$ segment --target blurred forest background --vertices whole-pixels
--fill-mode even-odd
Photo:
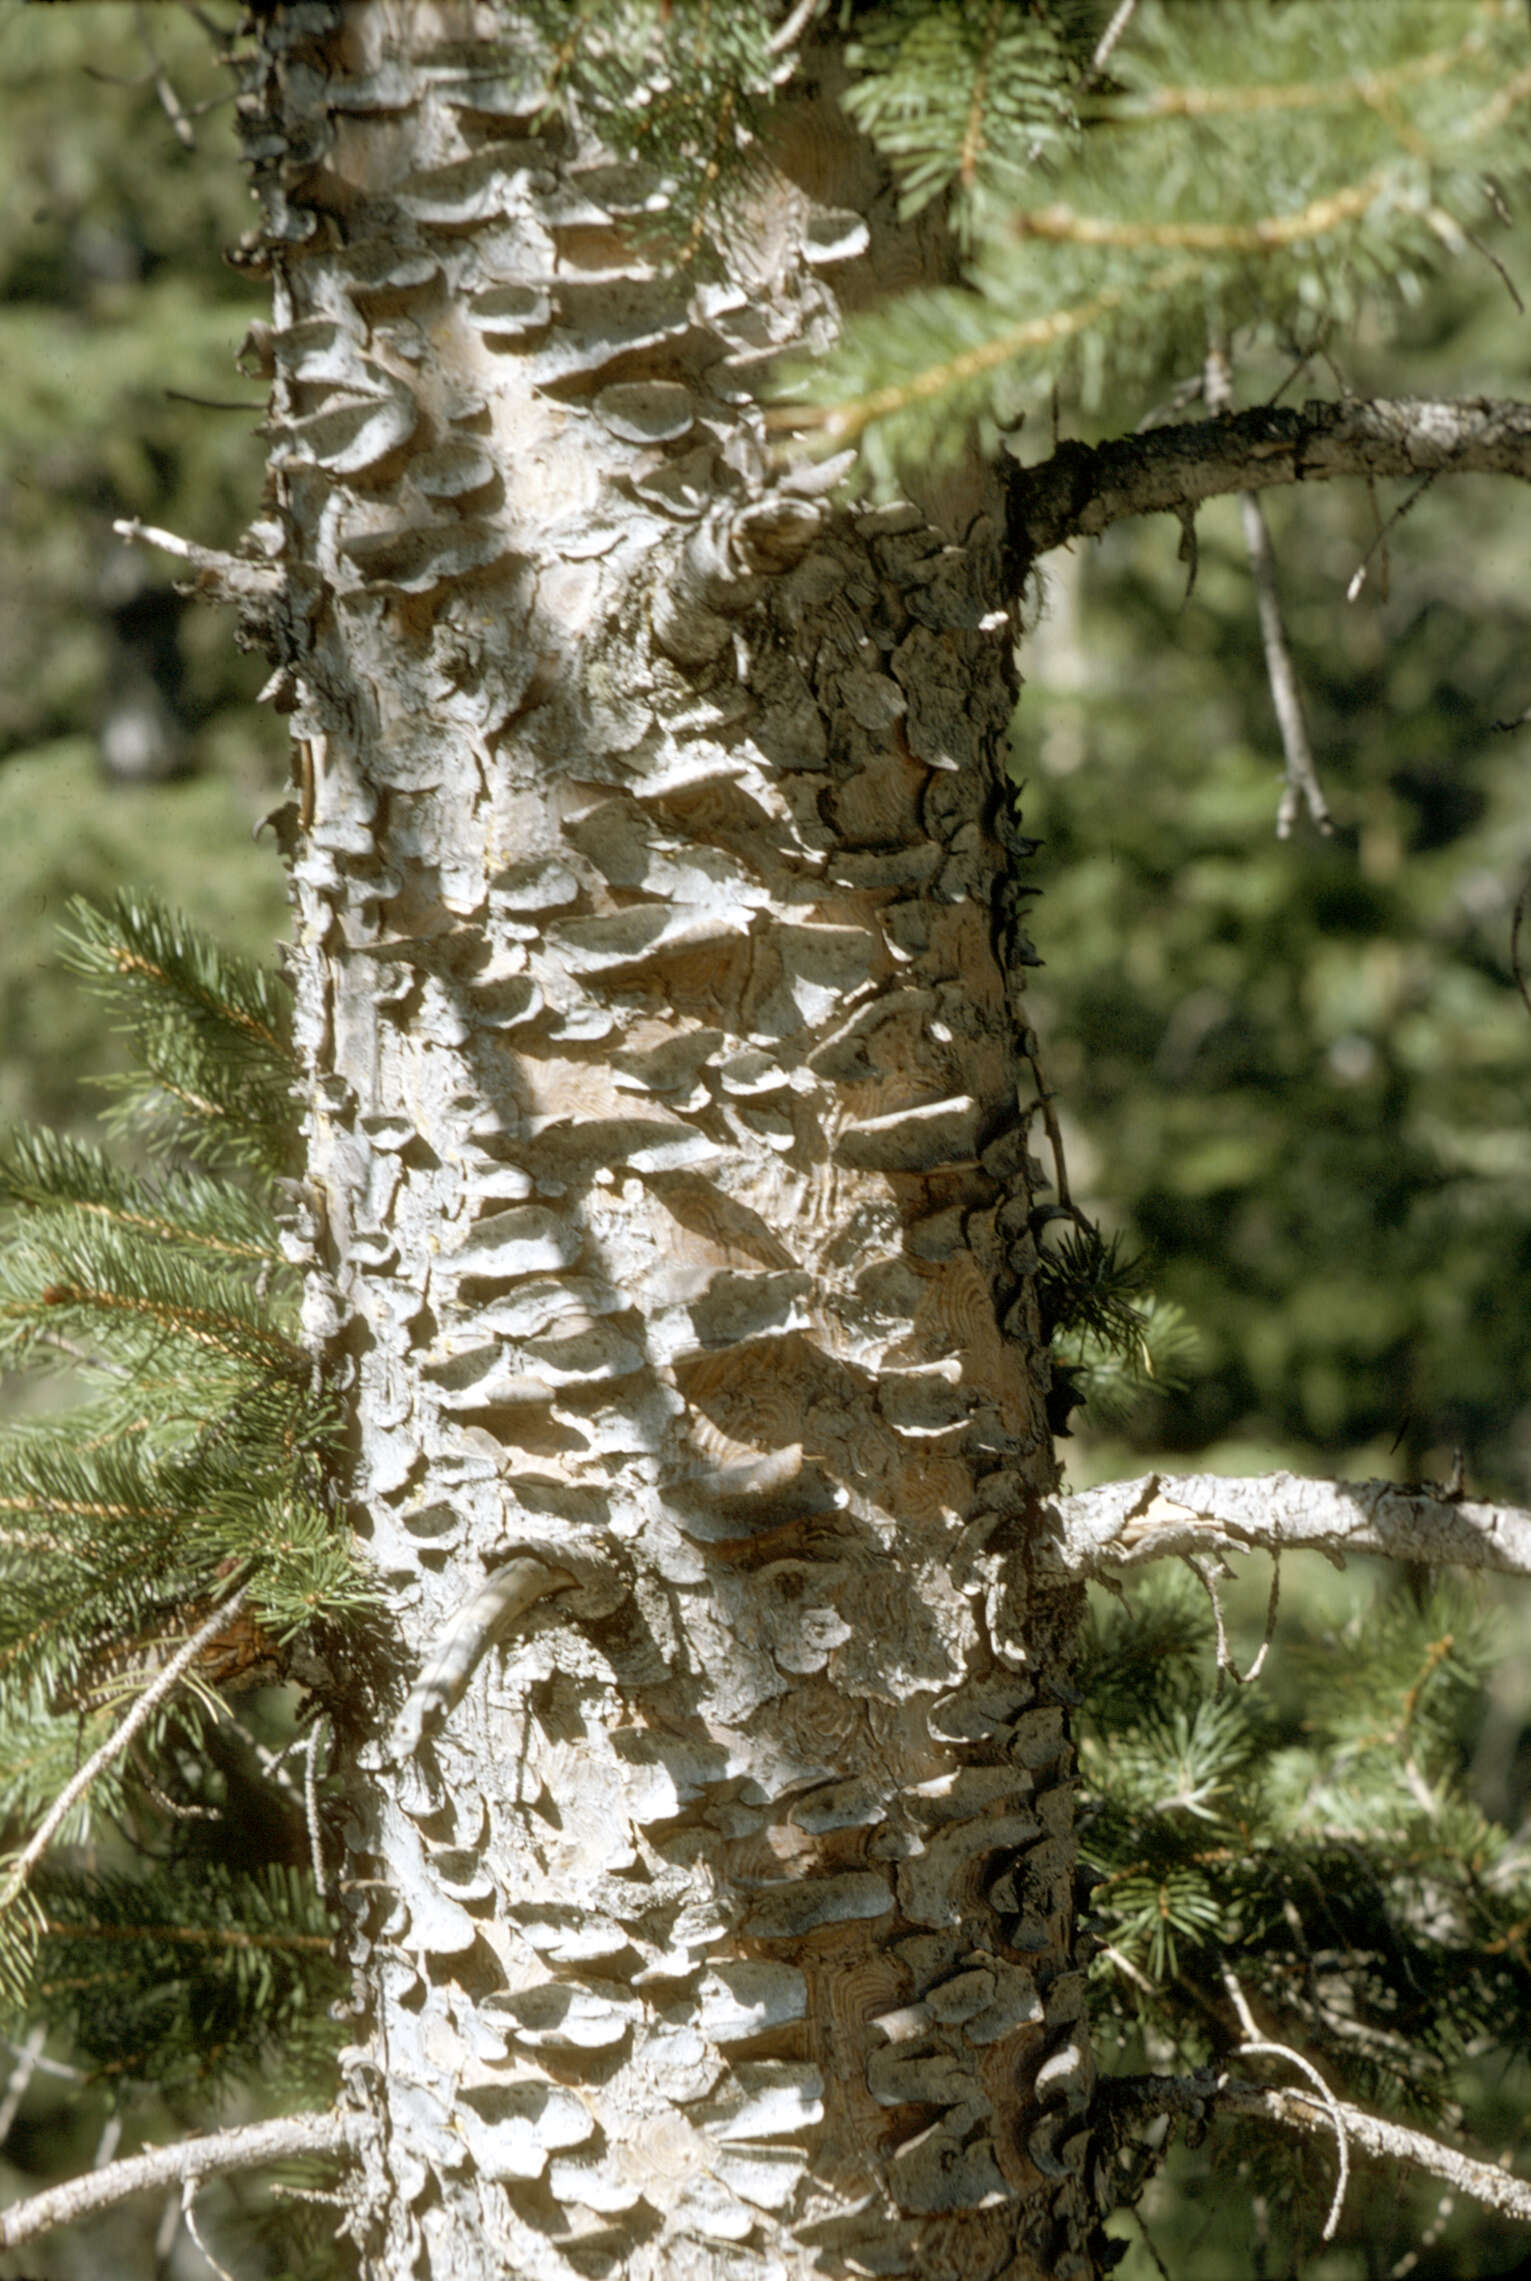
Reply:
[[[1046,566],[1015,739],[1027,829],[1043,837],[1034,1016],[1079,1199],[1150,1259],[1154,1291],[1181,1311],[1193,1340],[1176,1382],[1122,1414],[1080,1415],[1064,1453],[1073,1486],[1163,1465],[1440,1477],[1460,1446],[1475,1490],[1531,1503],[1531,1398],[1522,1318],[1531,1265],[1530,1025],[1510,971],[1511,916],[1531,859],[1531,729],[1501,729],[1531,708],[1530,503],[1507,484],[1436,485],[1376,547],[1378,502],[1359,487],[1266,494],[1298,669],[1337,833],[1273,836],[1281,763],[1235,503],[1204,512],[1194,593],[1170,523],[1119,526],[1103,543]],[[0,20],[0,1019],[0,1117],[88,1129],[117,1046],[55,952],[68,898],[149,885],[238,948],[269,958],[286,922],[275,848],[251,830],[285,785],[285,731],[253,701],[265,666],[235,652],[227,619],[176,597],[172,562],[114,539],[112,519],[132,515],[213,546],[230,546],[259,498],[261,384],[241,376],[237,352],[265,292],[222,257],[250,219],[222,76],[203,29],[179,9],[11,7]],[[1127,2281],[1167,2268],[1181,2281],[1302,2272],[1311,2281],[1482,2276],[1513,2268],[1525,2237],[1428,2192],[1358,2190],[1357,2217],[1330,2251],[1315,2246],[1333,2158],[1217,2132],[1202,2151],[1179,2151],[1142,2206],[1154,2247],[1124,2218]],[[1294,391],[1525,395],[1531,324],[1488,263],[1456,269],[1390,333],[1324,344]],[[67,2052],[0,2053],[0,2178],[8,2194],[78,2168],[192,2116],[143,2087],[71,2073]],[[1469,1621],[1499,1627],[1492,1674],[1457,1695],[1458,1748],[1484,1810],[1519,1830],[1531,1805],[1531,1673],[1524,1601],[1500,1590]],[[1368,1604],[1413,1591],[1412,1579],[1328,1572],[1289,1577],[1268,1686],[1270,1717],[1301,1736],[1316,1668],[1345,1659]],[[30,2252],[29,2273],[116,2271],[205,2274],[172,2206]],[[1456,2077],[1481,2147],[1521,2141],[1531,2079],[1522,2063],[1488,2072],[1464,2049]],[[1522,229],[1496,250],[1531,295]],[[1241,369],[1243,400],[1270,393],[1281,367]],[[240,2197],[221,2201],[225,2250]]]

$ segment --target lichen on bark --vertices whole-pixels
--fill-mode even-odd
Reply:
[[[897,259],[946,260],[867,194],[850,130],[792,93],[707,272],[669,259],[644,218],[660,191],[495,58],[514,12],[300,3],[266,17],[241,99],[275,293],[270,502],[253,540],[286,581],[262,625],[301,756],[291,859],[312,1259],[306,1326],[349,1406],[352,1517],[390,1590],[408,1675],[499,1561],[528,1554],[569,1579],[484,1656],[434,1732],[378,1733],[355,1774],[351,1944],[359,1999],[348,2095],[380,2119],[362,2233],[378,2273],[753,2277],[862,2271],[1083,2281],[1093,2267],[1089,2055],[1075,1948],[1067,1665],[1077,1586],[1030,1570],[1028,1516],[1054,1484],[1030,1265],[1033,1168],[1018,1107],[1028,945],[1006,851],[1014,599],[983,477],[918,504],[860,508],[772,459],[756,395],[769,356],[832,335],[842,294],[866,298]]]

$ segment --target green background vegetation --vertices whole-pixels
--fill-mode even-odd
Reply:
[[[1515,487],[1475,481],[1433,486],[1390,533],[1354,603],[1345,588],[1408,486],[1265,493],[1290,638],[1336,834],[1273,834],[1282,766],[1236,501],[1203,512],[1194,591],[1169,520],[1127,525],[1046,565],[1015,738],[1027,830],[1041,835],[1034,1014],[1079,1196],[1104,1226],[1147,1254],[1154,1290],[1183,1309],[1196,1343],[1181,1380],[1119,1422],[1078,1415],[1061,1453],[1072,1486],[1162,1469],[1439,1479],[1460,1446],[1475,1493],[1531,1503],[1531,1400],[1524,1321],[1531,1247],[1530,1023],[1511,974],[1511,918],[1531,860],[1531,730],[1498,728],[1531,705],[1525,502]],[[1312,1747],[1349,1686],[1385,1730],[1439,1641],[1454,1639],[1437,1704],[1442,1771],[1519,1846],[1531,1801],[1531,1676],[1523,1653],[1531,1596],[1501,1580],[1426,1599],[1420,1579],[1361,1562],[1342,1577],[1314,1560],[1287,1563],[1277,1644],[1257,1694],[1268,1763],[1318,1782]],[[1177,2148],[1140,2206],[1155,2248],[1178,2281],[1222,2281],[1234,2272],[1352,2281],[1409,2270],[1426,2281],[1519,2271],[1523,2232],[1362,2167],[1339,2243],[1317,2247],[1333,2178],[1331,2149],[1219,2126],[1200,2149]],[[1337,346],[1347,384],[1363,394],[1522,394],[1527,325],[1488,268],[1448,276],[1395,340]],[[1458,2099],[1479,2152],[1523,2149],[1531,2072],[1465,2027],[1424,2100],[1448,2137]],[[1263,1565],[1227,1593],[1244,1663],[1261,1635],[1267,1577]],[[1176,2069],[1187,2057],[1154,2032],[1124,2037],[1119,2064]],[[1151,2281],[1157,2268],[1134,2219],[1119,2219],[1125,2281]],[[1242,401],[1261,401],[1292,367],[1251,358],[1239,376]],[[1324,393],[1322,365],[1292,392]]]

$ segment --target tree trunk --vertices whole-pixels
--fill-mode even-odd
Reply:
[[[548,119],[512,13],[301,2],[265,16],[242,102],[275,290],[271,495],[257,539],[285,576],[267,638],[301,761],[291,852],[313,1257],[307,1324],[342,1388],[352,1435],[351,1513],[392,1595],[410,1704],[385,1710],[351,1783],[358,2016],[348,2096],[382,2121],[358,2223],[372,2274],[750,2277],[858,2272],[1084,2281],[1096,2269],[1082,1976],[1075,1966],[1067,1680],[1079,1587],[1029,1570],[1028,1513],[1054,1483],[1031,1269],[1031,1180],[1018,1104],[1026,944],[1007,854],[1014,583],[978,469],[913,507],[845,509],[818,478],[774,470],[751,380],[770,351],[829,338],[840,308],[948,263],[937,234],[898,229],[829,93],[787,94],[714,271],[655,244],[656,178]]]

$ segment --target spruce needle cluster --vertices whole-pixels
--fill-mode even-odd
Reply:
[[[300,1664],[310,1713],[321,1700],[327,1648],[372,1611],[375,1595],[335,1508],[333,1407],[297,1332],[298,1271],[283,1251],[276,1183],[294,1164],[296,1113],[285,987],[147,899],[123,893],[109,909],[73,908],[68,963],[109,1000],[133,1053],[110,1118],[138,1162],[53,1131],[15,1131],[0,1141],[0,1364],[58,1378],[72,1405],[22,1410],[0,1429],[0,1794],[9,1851],[0,1868],[0,1998],[17,2031],[40,2018],[66,2036],[74,2059],[106,2089],[139,2080],[168,2095],[237,2074],[278,2049],[310,2084],[332,2037],[322,1999],[335,1992],[325,1905],[315,1883],[325,1833],[313,1824],[316,1783],[280,1777],[281,1745],[303,1747],[291,1724]],[[185,1641],[211,1623],[208,1642],[119,1753],[109,1743]],[[44,1816],[103,1745],[103,1762],[46,1850],[37,1850]]]
[[[1253,334],[1309,360],[1366,314],[1415,302],[1426,279],[1461,261],[1494,261],[1486,241],[1508,216],[1525,179],[1531,107],[1525,12],[1517,0],[1388,0],[1385,6],[1341,6],[1317,0],[1140,0],[1120,38],[1097,63],[1112,11],[1059,0],[998,8],[979,0],[903,0],[855,14],[846,105],[891,165],[907,212],[944,191],[966,260],[960,282],[898,296],[855,318],[832,355],[797,362],[781,379],[780,422],[828,452],[859,446],[861,481],[896,490],[901,471],[959,458],[976,432],[991,447],[1051,406],[1090,419],[1113,394],[1200,370],[1210,340]]]
[[[1463,1592],[1446,1588],[1421,1598],[1399,1584],[1364,1616],[1281,1648],[1270,1686],[1215,1689],[1208,1672],[1206,1603],[1199,1584],[1173,1573],[1148,1579],[1098,1623],[1086,1668],[1082,1764],[1093,1802],[1084,1835],[1101,2038],[1175,2072],[1228,2061],[1243,2037],[1225,1977],[1231,1964],[1264,2035],[1304,2053],[1342,2098],[1452,2126],[1466,2062],[1531,2055],[1531,1863],[1521,1842],[1472,1798],[1469,1741],[1496,1646],[1491,1627]]]

